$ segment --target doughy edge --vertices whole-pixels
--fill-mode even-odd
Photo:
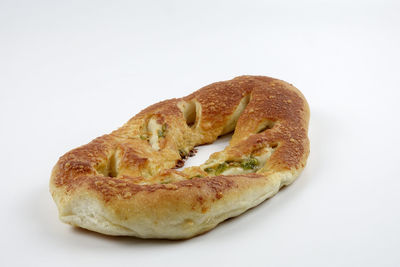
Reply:
[[[275,195],[282,187],[291,184],[299,175],[302,169],[279,172],[259,178],[252,178],[237,176],[232,176],[238,185],[238,191],[229,190],[223,194],[222,198],[214,201],[205,214],[191,209],[186,205],[179,206],[174,210],[167,210],[163,206],[161,213],[170,213],[176,220],[160,217],[157,223],[152,215],[152,207],[142,206],[140,210],[147,214],[140,213],[136,216],[130,216],[130,220],[122,217],[116,213],[116,209],[124,209],[124,207],[117,208],[121,203],[105,203],[104,199],[94,191],[81,188],[70,194],[52,186],[53,195],[58,203],[59,215],[60,220],[68,224],[104,234],[115,236],[134,236],[142,238],[185,239],[201,234],[210,230],[226,219],[240,215],[249,209],[256,206]],[[134,207],[140,204],[149,192],[141,192],[140,200],[136,204],[138,197],[127,200],[123,200],[126,205]],[[162,195],[171,196],[169,190],[161,189],[151,193],[156,193],[158,197]],[[188,190],[197,190],[194,186]]]

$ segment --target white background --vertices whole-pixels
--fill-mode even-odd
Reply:
[[[0,152],[1,175],[0,207],[1,211],[0,266],[148,266],[154,265],[195,266],[400,266],[400,261],[400,155],[399,127],[400,103],[400,5],[398,1],[267,1],[261,2],[243,1],[8,1],[0,0]],[[274,197],[239,217],[225,222],[209,233],[186,241],[141,240],[134,238],[108,237],[64,225],[58,220],[56,207],[48,191],[48,182],[51,168],[62,154],[118,127],[143,108],[160,100],[183,96],[212,82],[229,79],[242,74],[268,75],[291,82],[303,92],[311,107],[310,135],[311,151],[307,167],[297,181]],[[203,152],[195,159],[202,163],[208,153]]]

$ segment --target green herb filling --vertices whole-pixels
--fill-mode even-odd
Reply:
[[[244,169],[246,170],[255,169],[258,165],[259,163],[257,159],[255,158],[251,157],[241,162],[240,166]]]

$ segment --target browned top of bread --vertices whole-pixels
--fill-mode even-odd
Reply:
[[[123,214],[134,207],[140,210],[172,205],[181,206],[206,212],[210,203],[223,197],[229,192],[234,195],[249,187],[263,184],[270,175],[282,171],[297,171],[304,167],[309,151],[309,142],[307,136],[309,113],[308,105],[302,94],[292,85],[280,80],[262,76],[241,76],[231,80],[214,83],[204,87],[186,97],[167,100],[153,105],[143,110],[114,132],[97,138],[90,143],[70,151],[60,158],[53,171],[51,182],[53,196],[68,195],[78,191],[93,194],[107,202],[112,201],[117,213]],[[230,144],[224,151],[213,154],[204,165],[179,171],[174,168],[194,147],[215,141],[219,136],[234,130]],[[245,171],[239,174],[225,174],[217,168],[246,166],[247,161],[253,169],[252,160],[265,154],[269,155],[263,166],[258,166],[252,171]]]

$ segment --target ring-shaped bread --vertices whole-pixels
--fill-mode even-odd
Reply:
[[[209,230],[226,219],[240,214],[277,193],[280,188],[293,182],[304,167],[309,153],[309,141],[307,136],[309,116],[308,104],[302,94],[292,85],[280,80],[262,76],[241,76],[228,81],[213,83],[183,98],[167,100],[153,105],[143,110],[114,132],[97,138],[90,143],[70,151],[60,158],[53,170],[50,182],[50,191],[58,207],[60,219],[66,223],[109,235],[125,235],[146,238],[162,238],[175,239],[188,238]],[[222,151],[214,153],[203,165],[178,171],[175,167],[181,167],[185,158],[192,155],[196,146],[213,142],[220,136],[233,131],[233,135],[228,146]]]

